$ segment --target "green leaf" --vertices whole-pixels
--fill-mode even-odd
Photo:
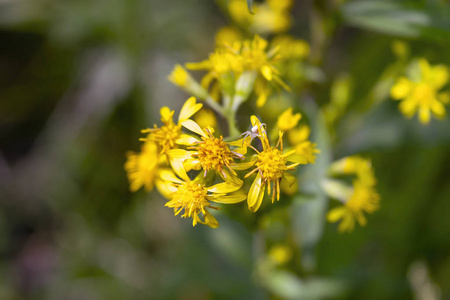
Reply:
[[[414,2],[385,0],[379,1],[369,0],[367,1],[356,1],[350,2],[342,6],[341,11],[345,22],[349,24],[357,27],[374,31],[388,35],[405,37],[410,38],[425,38],[435,40],[447,40],[450,36],[450,20],[448,17],[450,14],[450,8],[447,6],[439,6],[437,4],[419,7]]]

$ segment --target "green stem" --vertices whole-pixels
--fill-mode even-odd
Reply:
[[[240,132],[237,127],[236,124],[235,111],[231,110],[232,109],[228,109],[224,111],[224,116],[226,119],[228,123],[228,133],[229,137],[235,138],[239,136]]]

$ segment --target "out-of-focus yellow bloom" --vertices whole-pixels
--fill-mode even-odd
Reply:
[[[272,89],[270,85],[279,86],[287,90],[291,90],[280,77],[278,71],[274,65],[281,58],[277,53],[277,49],[267,49],[268,42],[257,35],[251,40],[246,40],[242,42],[236,41],[229,47],[219,47],[210,55],[208,59],[197,63],[187,63],[186,68],[194,70],[205,70],[209,72],[203,77],[201,84],[207,90],[211,84],[219,82],[222,88],[228,94],[233,96],[234,92],[245,94],[246,92],[238,90],[234,91],[236,80],[247,74],[254,72],[253,78],[256,77],[255,90],[259,98],[257,102],[261,107],[265,102]],[[252,86],[244,87],[251,90]]]
[[[400,111],[407,117],[410,118],[418,112],[419,119],[422,124],[428,124],[431,118],[431,114],[438,118],[442,118],[446,116],[446,111],[442,101],[443,93],[439,93],[439,90],[449,81],[449,75],[448,68],[442,65],[432,66],[424,59],[420,59],[418,63],[420,71],[420,78],[412,79],[414,78],[400,77],[391,89],[391,97],[396,100],[401,100],[399,107]]]
[[[301,118],[301,114],[299,113],[293,114],[293,109],[294,108],[290,107],[281,114],[278,118],[277,123],[277,127],[279,130],[284,132],[289,130],[292,129],[297,126],[298,123]]]
[[[340,232],[348,232],[353,231],[355,224],[355,219],[362,226],[366,225],[367,221],[364,215],[364,212],[368,213],[372,213],[379,208],[379,197],[374,188],[359,181],[355,181],[354,186],[353,193],[344,205],[333,209],[328,214],[326,219],[330,222],[336,222],[340,220],[339,229]]]
[[[330,172],[335,175],[356,175],[352,188],[347,187],[344,183],[335,182],[332,184],[329,183],[325,185],[325,190],[328,194],[341,201],[344,205],[331,210],[328,214],[327,218],[329,222],[335,222],[342,220],[339,226],[339,231],[350,231],[354,230],[355,220],[363,227],[366,223],[366,219],[363,213],[372,213],[378,209],[380,199],[375,189],[376,181],[370,160],[357,156],[351,156],[339,160],[333,163],[330,167]]]
[[[162,170],[160,174],[162,180],[167,183],[166,188],[170,191],[169,196],[170,200],[164,205],[174,209],[175,215],[177,215],[184,210],[182,218],[191,217],[193,220],[193,227],[198,223],[205,224],[216,229],[219,225],[215,217],[211,215],[207,209],[220,209],[211,205],[211,201],[216,203],[233,204],[246,200],[246,195],[239,194],[233,195],[226,195],[237,190],[241,187],[242,182],[239,184],[228,182],[219,183],[208,187],[200,180],[190,180],[185,171],[177,172],[180,178],[170,171]],[[200,212],[203,216],[203,221],[199,215]]]
[[[223,27],[216,33],[215,37],[216,45],[219,47],[224,47],[233,45],[233,43],[241,41],[243,37],[242,36],[240,32],[236,29],[232,27],[228,26],[224,27]]]
[[[176,149],[169,151],[169,156],[184,162],[188,169],[204,169],[204,177],[211,170],[215,170],[224,178],[228,180],[240,181],[241,180],[235,177],[231,178],[230,173],[225,170],[228,169],[232,174],[236,174],[231,168],[234,163],[234,158],[243,159],[243,155],[235,151],[230,150],[229,143],[223,141],[223,137],[217,138],[213,135],[214,130],[210,127],[203,130],[198,124],[191,120],[186,120],[181,124],[186,128],[200,136],[202,140],[189,136],[181,138],[176,142],[179,144],[186,145],[190,151],[181,149]]]
[[[296,59],[301,60],[309,56],[310,50],[310,46],[306,41],[299,39],[295,39],[288,35],[279,36],[274,38],[271,44],[272,46],[277,48],[279,53],[283,58],[287,60],[292,59]]]
[[[269,196],[272,188],[272,204],[275,199],[279,200],[280,196],[280,183],[283,177],[288,183],[293,184],[295,181],[295,177],[287,171],[294,170],[297,165],[307,163],[306,159],[301,156],[295,154],[295,149],[283,154],[283,143],[282,139],[283,133],[279,131],[279,138],[276,147],[271,146],[268,139],[266,130],[259,120],[256,116],[251,116],[252,127],[256,129],[252,130],[261,141],[263,149],[261,152],[252,147],[257,153],[247,167],[256,166],[252,171],[245,175],[246,178],[257,171],[257,174],[250,188],[248,196],[248,207],[253,212],[257,211],[261,205],[265,190],[267,185]],[[287,165],[288,162],[294,162],[290,165]]]
[[[143,141],[152,141],[157,145],[159,150],[161,154],[166,154],[171,149],[176,148],[176,142],[179,138],[184,137],[181,131],[181,123],[187,120],[194,114],[201,109],[203,105],[201,103],[197,103],[195,97],[190,97],[185,103],[182,108],[179,115],[177,124],[173,122],[174,111],[172,111],[167,107],[162,107],[160,111],[161,117],[161,121],[165,124],[158,128],[155,124],[153,129],[148,128],[141,131],[143,133],[149,133],[146,138],[140,139]]]
[[[245,1],[237,0],[231,0],[229,3],[229,13],[234,22],[235,22],[241,26],[247,28],[254,33],[279,33],[288,30],[292,24],[292,20],[289,14],[289,10],[292,5],[292,0],[269,0],[264,3],[255,3],[253,7],[254,15],[249,12]]]
[[[277,265],[282,265],[287,263],[292,257],[292,248],[287,245],[279,244],[272,246],[269,251],[269,258]]]
[[[159,163],[160,165],[160,156],[157,145],[154,142],[148,141],[142,145],[140,153],[136,153],[131,151],[127,153],[127,160],[124,166],[125,171],[126,170],[128,179],[130,184],[130,190],[133,192],[139,190],[143,185],[147,191],[152,190],[155,182],[159,174],[160,170]]]
[[[212,110],[207,108],[204,108],[194,115],[194,120],[201,128],[211,127],[212,128],[217,128],[217,119],[215,114]]]
[[[186,87],[187,86],[189,81],[193,79],[191,77],[189,74],[182,66],[177,64],[174,68],[171,74],[169,75],[168,79],[173,83],[178,86],[182,87]]]
[[[288,131],[288,139],[291,145],[295,148],[296,153],[306,158],[308,163],[315,163],[316,155],[320,153],[320,149],[317,149],[317,144],[309,141],[310,129],[307,125],[301,125],[296,128],[294,128]]]
[[[400,40],[396,40],[392,42],[391,47],[392,50],[395,55],[399,58],[406,58],[409,54],[410,51],[409,46],[406,42]]]

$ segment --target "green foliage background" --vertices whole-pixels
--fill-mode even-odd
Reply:
[[[450,119],[421,126],[416,119],[407,120],[399,113],[396,102],[389,100],[381,78],[393,79],[385,71],[399,61],[391,51],[392,41],[400,39],[410,44],[412,57],[425,57],[433,63],[450,64],[450,9],[448,1],[297,1],[291,11],[296,24],[290,33],[311,42],[317,64],[326,75],[323,83],[308,86],[313,102],[322,105],[329,101],[333,85],[344,75],[352,81],[347,113],[335,127],[330,146],[323,141],[324,125],[313,126],[313,138],[321,149],[335,158],[362,152],[372,158],[381,197],[381,209],[369,217],[368,225],[349,234],[338,234],[335,226],[314,215],[314,208],[306,211],[300,207],[311,205],[311,199],[296,199],[290,207],[274,207],[271,234],[277,237],[277,211],[288,209],[295,217],[299,235],[312,237],[303,253],[296,253],[289,273],[282,271],[265,274],[258,257],[257,237],[239,222],[219,215],[220,228],[215,230],[202,226],[192,228],[190,222],[176,217],[156,192],[130,194],[123,166],[126,151],[139,149],[140,130],[159,122],[159,108],[165,104],[178,111],[187,96],[166,80],[174,64],[202,60],[214,49],[214,32],[228,21],[215,2],[204,0],[100,0],[96,1],[74,0],[4,0],[0,5],[0,299],[285,299],[410,299],[415,296],[411,270],[418,265],[427,267],[430,280],[440,288],[442,300],[450,297]],[[248,115],[245,109],[239,113],[243,119]],[[298,95],[299,104],[306,101]]]

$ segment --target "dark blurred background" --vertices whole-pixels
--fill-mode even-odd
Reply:
[[[65,0],[0,0],[0,299],[280,299],[290,297],[277,292],[275,279],[272,287],[264,286],[255,274],[258,263],[254,258],[253,234],[236,220],[219,215],[220,228],[215,230],[201,226],[192,228],[190,222],[174,216],[157,192],[130,194],[124,166],[126,150],[139,150],[140,130],[159,122],[159,108],[165,104],[178,111],[187,96],[166,79],[175,64],[203,60],[214,47],[214,33],[230,21],[214,1],[200,0]],[[327,278],[331,281],[344,282],[345,290],[333,296],[312,293],[307,299],[450,299],[450,121],[433,122],[424,128],[416,119],[406,120],[398,111],[395,101],[365,101],[385,70],[397,60],[391,49],[392,42],[401,39],[411,46],[411,56],[426,57],[433,63],[450,64],[448,3],[441,1],[398,2],[399,18],[389,17],[392,7],[355,9],[362,1],[328,1],[297,1],[292,9],[294,26],[289,33],[311,42],[315,24],[309,16],[316,9],[327,27],[323,56],[317,63],[326,76],[324,82],[309,87],[319,104],[327,103],[332,83],[344,73],[353,80],[347,118],[339,122],[332,148],[335,158],[362,152],[372,158],[381,196],[381,209],[369,217],[368,225],[349,234],[339,234],[334,224],[326,224],[321,238],[314,250],[316,265],[313,271],[302,273],[300,278]],[[286,289],[286,283],[281,283],[279,289]]]

